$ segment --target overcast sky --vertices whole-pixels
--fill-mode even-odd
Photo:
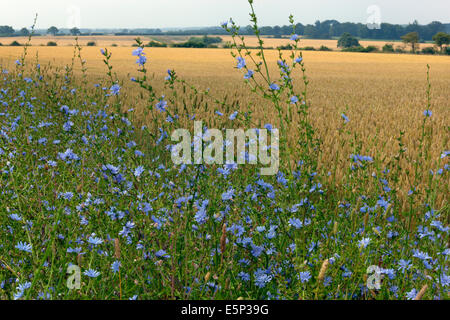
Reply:
[[[15,28],[30,27],[35,13],[39,13],[38,28],[46,28],[52,25],[62,28],[77,26],[83,28],[138,28],[216,26],[221,22],[231,17],[241,25],[248,25],[248,4],[246,0],[104,0],[0,0],[0,25],[11,25]],[[405,24],[417,19],[421,25],[435,20],[447,23],[450,22],[450,0],[312,0],[308,1],[300,0],[255,0],[256,11],[262,25],[273,25],[288,24],[288,17],[290,13],[294,14],[296,21],[304,24],[313,23],[317,20],[334,19],[341,21],[360,22],[365,23],[370,19],[379,19],[383,22]]]

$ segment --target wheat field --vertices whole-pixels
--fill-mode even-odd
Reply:
[[[344,161],[352,151],[350,146],[343,146],[338,155],[338,130],[342,124],[341,113],[344,112],[351,120],[347,127],[363,142],[365,154],[378,154],[388,160],[398,153],[397,141],[400,131],[404,131],[404,142],[408,152],[417,152],[420,125],[426,105],[426,64],[431,66],[431,107],[435,132],[446,133],[434,136],[431,149],[431,159],[437,159],[441,152],[449,149],[448,136],[450,113],[450,57],[438,56],[328,52],[308,52],[303,53],[309,81],[309,95],[312,119],[323,142],[323,158],[319,161],[324,168],[335,161]],[[260,124],[276,122],[275,110],[266,110],[263,100],[253,95],[243,87],[242,73],[235,69],[235,61],[230,55],[230,50],[224,49],[147,48],[146,53],[149,60],[149,69],[155,78],[155,87],[162,90],[161,81],[166,75],[167,69],[174,69],[180,77],[202,89],[209,89],[212,96],[222,98],[227,96],[234,104],[246,109],[250,103],[255,117]],[[135,108],[140,122],[147,123],[151,120],[144,117],[145,105],[136,104],[134,98],[140,89],[131,84],[130,78],[137,75],[135,59],[131,54],[132,49],[128,47],[111,47],[113,70],[122,79],[127,90],[129,108]],[[41,65],[63,66],[72,64],[73,47],[29,47],[29,58],[33,59],[38,54]],[[82,56],[87,62],[89,81],[93,84],[103,79],[106,70],[98,47],[83,47]],[[23,49],[19,47],[0,47],[0,63],[5,67],[11,67],[12,62],[20,56]],[[278,51],[268,51],[267,57],[273,75],[277,74],[276,62],[278,58]],[[202,113],[201,117],[212,117],[216,108],[210,103],[210,109]],[[402,165],[412,170],[412,164],[405,161]],[[345,171],[343,167],[337,177]],[[293,77],[300,78],[300,73]]]
[[[95,38],[98,46],[84,46],[87,39],[80,39],[80,48],[68,36],[55,47],[41,46],[34,39],[31,47],[0,46],[0,169],[0,280],[0,299],[179,299],[198,300],[294,299],[446,299],[449,293],[448,258],[448,164],[450,56],[309,51],[303,53],[272,50],[237,50],[232,57],[229,49],[204,49],[131,47],[132,38]],[[174,131],[192,129],[194,121],[203,121],[201,136],[206,145],[206,128],[220,128],[219,133],[231,128],[280,128],[280,148],[271,134],[271,161],[281,152],[279,172],[265,177],[257,166],[218,162],[193,165],[190,160],[178,164],[173,157]],[[380,285],[372,288],[369,276],[371,267],[377,267]],[[230,143],[219,140],[217,155]],[[270,149],[264,142],[257,142],[260,151]],[[189,137],[185,150],[196,150]],[[268,68],[258,74],[259,61]],[[267,45],[283,40],[269,39]]]
[[[105,47],[110,46],[128,47],[134,45],[136,36],[126,36],[103,35],[101,36],[78,36],[79,43],[84,46],[89,42],[95,42],[97,46]],[[59,46],[72,46],[75,41],[75,36],[60,36],[44,35],[46,36],[37,36],[32,39],[31,44],[35,46],[45,46],[50,41],[55,42]],[[313,47],[318,50],[321,46],[325,46],[333,50],[337,50],[337,40],[327,39],[305,39],[301,41],[301,47]],[[152,40],[170,44],[184,42],[188,40],[191,36],[139,36],[144,43],[146,43]],[[393,44],[395,48],[400,48],[408,51],[407,46],[402,41],[366,40],[361,40],[360,43],[363,46],[376,46],[379,50],[387,43]],[[264,43],[264,47],[271,48],[275,48],[279,46],[287,45],[292,42],[287,38],[280,38],[262,37]],[[28,41],[28,37],[21,36],[17,37],[9,37],[5,38],[0,37],[0,43],[7,45],[14,41],[24,44]],[[245,36],[247,45],[254,47],[258,45],[258,39],[254,36]],[[231,36],[221,36],[222,42],[219,47],[228,42],[232,42]],[[418,48],[433,47],[434,43],[421,43]]]

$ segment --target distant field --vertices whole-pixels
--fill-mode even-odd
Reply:
[[[79,43],[85,46],[88,42],[95,41],[97,46],[110,46],[114,45],[127,47],[135,44],[135,36],[79,36]],[[75,37],[71,36],[40,36],[32,38],[32,45],[45,45],[50,41],[54,41],[60,46],[69,46],[73,45],[75,41]],[[307,39],[302,39],[301,44],[302,47],[310,46],[319,49],[322,45],[334,50],[337,50],[337,40]],[[152,40],[163,42],[169,44],[183,42],[187,40],[190,36],[141,36],[140,38],[146,43]],[[395,48],[406,48],[404,43],[400,41],[365,41],[363,40],[359,42],[363,46],[375,46],[381,49],[386,43],[393,43]],[[265,47],[273,48],[290,43],[288,38],[279,39],[263,37]],[[4,38],[0,37],[0,43],[7,45],[13,41],[17,41],[22,44],[27,43],[28,37],[10,37]],[[250,46],[257,46],[257,39],[253,36],[246,36],[246,43]],[[221,36],[223,42],[220,46],[231,40],[231,36]],[[432,47],[433,43],[422,43],[419,48]]]
[[[417,128],[423,116],[422,113],[426,105],[425,93],[426,87],[426,65],[431,64],[432,108],[437,132],[444,132],[449,125],[450,113],[449,85],[450,81],[450,58],[445,56],[430,56],[329,52],[304,52],[308,76],[311,80],[309,96],[312,104],[312,118],[324,140],[325,156],[321,163],[325,166],[337,156],[335,140],[336,131],[341,123],[340,115],[348,106],[346,113],[350,119],[359,119],[353,122],[348,125],[361,136],[369,153],[394,154],[395,140],[401,130],[405,131],[405,140],[411,147],[416,145],[419,134]],[[218,97],[229,96],[243,108],[251,102],[258,118],[263,122],[269,122],[276,118],[273,110],[266,112],[264,102],[242,88],[242,73],[237,70],[233,71],[235,62],[227,49],[146,48],[150,71],[156,76],[154,83],[159,86],[168,69],[175,69],[180,76],[202,89],[211,88],[211,93]],[[130,89],[129,94],[129,106],[143,111],[144,106],[139,103],[135,105],[134,97],[138,89],[130,84],[129,77],[137,75],[135,59],[131,54],[132,48],[110,47],[114,70]],[[41,65],[50,64],[61,67],[71,63],[73,52],[72,47],[32,47],[29,51],[30,57],[34,57],[38,50]],[[83,58],[87,60],[89,79],[93,84],[103,78],[105,69],[98,47],[87,47],[82,50]],[[23,49],[19,47],[0,47],[0,64],[9,65],[20,55]],[[435,136],[432,151],[433,157],[437,157],[442,150],[448,147],[448,136]],[[267,55],[274,75],[276,71],[277,51],[272,51]],[[214,106],[203,116],[208,117],[214,113]],[[122,41],[131,44],[131,38]],[[117,37],[109,41],[119,42]],[[378,141],[385,141],[382,145]]]

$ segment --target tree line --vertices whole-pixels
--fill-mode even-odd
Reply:
[[[342,23],[336,20],[326,20],[324,21],[317,21],[313,24],[304,25],[301,23],[296,24],[296,33],[307,38],[320,39],[329,39],[341,37],[343,34],[347,33],[362,39],[393,40],[402,40],[402,36],[414,32],[419,35],[419,42],[424,41],[431,41],[434,35],[440,32],[446,33],[450,32],[450,23],[445,24],[437,21],[432,22],[426,25],[421,25],[416,21],[407,25],[402,25],[385,23],[381,23],[378,28],[373,28],[365,24],[348,22]],[[220,35],[224,35],[225,31],[219,27],[209,27],[197,29],[164,31],[158,29],[126,29],[115,32],[116,35]],[[261,34],[267,36],[280,37],[292,34],[292,27],[285,25],[283,26],[269,26],[261,27]],[[75,35],[86,34],[93,35],[93,34],[100,35],[104,33],[100,32],[83,32],[77,28],[73,28],[63,33],[57,27],[53,26],[46,30],[47,34],[57,35],[68,34]],[[29,35],[29,30],[25,28],[16,31],[10,26],[0,26],[0,36]],[[244,35],[250,35],[254,33],[250,25],[240,28],[240,33]]]

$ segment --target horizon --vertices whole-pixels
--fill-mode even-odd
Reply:
[[[0,25],[9,25],[15,29],[30,28],[36,14],[38,14],[36,29],[45,30],[51,26],[55,26],[60,29],[69,29],[74,26],[83,29],[149,29],[176,30],[217,27],[222,22],[232,17],[240,25],[244,26],[249,24],[248,12],[249,8],[246,0],[236,0],[225,3],[215,0],[203,0],[189,1],[173,0],[169,1],[154,0],[150,3],[141,3],[137,0],[130,0],[126,3],[115,0],[113,6],[110,1],[99,0],[94,3],[84,0],[75,2],[63,1],[56,3],[50,0],[35,1],[27,0],[17,3],[11,0],[4,0],[0,5]],[[293,4],[288,0],[255,0],[255,7],[261,26],[288,25],[288,14],[293,14],[296,23],[302,23],[303,25],[314,24],[315,21],[336,20],[340,22],[365,23],[372,22],[407,25],[416,21],[421,25],[426,25],[434,21],[438,21],[445,24],[450,22],[450,3],[446,0],[431,0],[425,9],[418,0],[401,0],[391,3],[387,0],[372,1],[368,0],[357,1],[353,0],[344,0],[337,4],[331,0],[317,0],[313,3],[304,4],[300,2]],[[98,12],[107,12],[99,17]],[[166,19],[166,15],[171,15],[171,19]],[[208,6],[208,11],[204,10]]]

